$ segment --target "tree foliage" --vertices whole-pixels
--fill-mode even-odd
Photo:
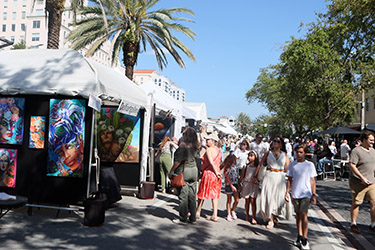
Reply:
[[[90,48],[87,54],[89,56],[99,49],[103,43],[109,40],[111,41],[111,55],[113,64],[117,63],[117,59],[121,49],[123,53],[123,62],[126,68],[126,75],[129,79],[133,79],[133,70],[138,58],[138,54],[146,50],[146,46],[149,45],[155,54],[159,68],[162,69],[168,64],[167,55],[170,54],[180,67],[185,67],[184,62],[178,51],[180,51],[192,60],[196,60],[193,54],[175,35],[175,32],[183,34],[192,39],[197,35],[189,28],[183,25],[184,22],[193,22],[189,19],[175,16],[181,14],[194,15],[193,11],[185,8],[173,8],[167,9],[151,10],[160,0],[120,0],[116,1],[110,0],[92,0],[97,5],[83,7],[80,12],[84,17],[77,22],[77,28],[72,31],[68,37],[68,40],[72,41],[72,48],[77,50],[89,45]]]
[[[242,134],[243,135],[250,134],[251,128],[251,120],[249,115],[243,112],[242,112],[236,115],[236,122],[235,127],[236,125],[236,131]]]
[[[13,45],[11,49],[12,50],[26,49],[26,47],[27,49],[25,40],[22,40],[18,43]]]

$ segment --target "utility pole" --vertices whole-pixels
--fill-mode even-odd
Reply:
[[[364,130],[365,128],[365,91],[362,87],[362,91],[361,96],[362,94],[361,101],[361,130]]]

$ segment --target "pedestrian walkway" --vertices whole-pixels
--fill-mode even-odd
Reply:
[[[61,211],[56,218],[57,211],[49,209],[34,209],[32,217],[28,215],[26,208],[18,209],[10,212],[0,220],[0,249],[154,249],[294,249],[299,249],[292,245],[297,235],[295,221],[282,221],[272,230],[266,229],[264,225],[252,225],[245,221],[244,206],[244,199],[240,200],[237,220],[229,222],[224,219],[226,215],[225,205],[226,197],[222,194],[219,204],[219,219],[217,223],[204,219],[205,216],[209,216],[211,211],[211,201],[206,201],[203,207],[201,219],[197,221],[197,225],[177,225],[172,223],[172,219],[177,218],[178,212],[178,200],[176,196],[171,194],[166,195],[157,192],[153,200],[141,200],[135,197],[126,196],[114,207],[106,211],[106,220],[104,226],[91,228],[82,225],[83,212],[73,212]],[[310,226],[309,237],[311,249],[327,250],[332,249],[355,249],[346,236],[324,212],[319,205],[312,207],[309,214]],[[326,187],[319,186],[319,191]]]

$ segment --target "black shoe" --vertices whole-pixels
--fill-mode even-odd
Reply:
[[[371,232],[375,232],[375,227],[371,227],[371,226],[370,224],[369,229]]]
[[[360,231],[357,225],[355,224],[354,224],[350,226],[352,232],[358,234],[360,233]]]
[[[302,238],[301,245],[301,249],[306,250],[310,249],[309,243],[307,239],[306,238]]]
[[[299,235],[298,234],[297,239],[294,243],[293,241],[294,246],[301,247],[302,241],[301,243],[302,239],[302,237],[303,236]]]

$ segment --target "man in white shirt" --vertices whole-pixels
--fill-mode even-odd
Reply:
[[[266,151],[268,151],[268,148],[266,144],[262,141],[263,139],[263,138],[262,134],[257,134],[256,136],[256,140],[250,144],[250,149],[248,150],[253,150],[257,153],[259,157],[259,161],[261,160]]]
[[[294,160],[293,156],[292,155],[292,150],[293,152],[292,146],[289,141],[289,139],[285,138],[287,139],[284,139],[286,149],[288,158],[289,158],[290,162],[293,162]]]
[[[336,156],[337,152],[337,149],[335,145],[335,144],[334,140],[329,147],[330,151],[332,152],[333,156]]]
[[[340,155],[342,160],[348,160],[349,158],[349,153],[351,149],[350,148],[348,144],[347,140],[343,140],[342,144],[340,146]]]

